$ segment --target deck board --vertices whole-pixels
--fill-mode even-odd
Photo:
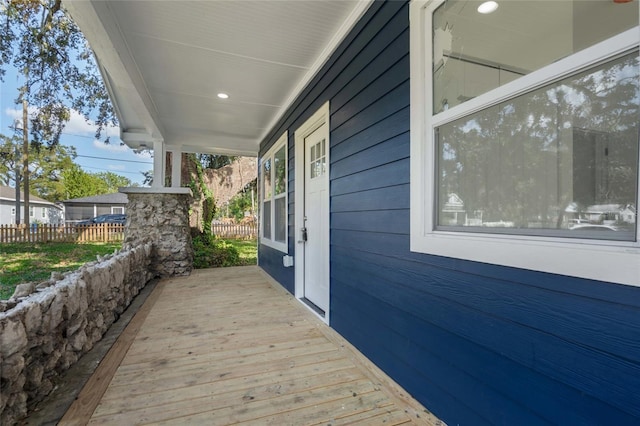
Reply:
[[[119,357],[106,358],[95,374],[108,387],[98,395],[89,385],[85,388],[59,424],[205,424],[282,425],[411,424],[442,425],[437,419],[334,332],[255,266],[194,271],[190,277],[165,279],[138,323],[120,337],[129,341],[117,342]]]

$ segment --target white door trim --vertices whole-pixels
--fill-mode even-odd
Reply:
[[[308,120],[295,131],[295,226],[294,230],[295,250],[295,297],[299,299],[304,297],[304,248],[303,244],[298,242],[301,238],[301,230],[305,224],[303,220],[305,196],[304,188],[305,178],[304,174],[305,166],[304,160],[305,138],[323,124],[327,123],[327,175],[329,175],[330,163],[329,118],[329,102],[327,101]],[[326,323],[329,324],[330,306],[325,313],[324,317],[317,314],[313,309],[308,308]],[[329,245],[330,238],[327,234],[326,240]],[[327,191],[327,197],[329,197],[329,191]],[[330,255],[328,247],[326,251]],[[325,262],[329,262],[328,256]],[[326,270],[330,271],[329,266]]]

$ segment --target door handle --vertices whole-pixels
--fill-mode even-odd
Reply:
[[[307,233],[307,229],[308,228],[304,227],[300,229],[301,237],[300,241],[299,239],[298,242],[299,243],[304,243],[307,241],[308,237]]]

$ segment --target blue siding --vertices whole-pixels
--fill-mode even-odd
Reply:
[[[409,251],[409,45],[407,4],[402,2],[378,2],[370,10],[265,141],[260,151],[265,152],[283,131],[289,128],[289,209],[289,249],[293,253],[293,132],[323,103],[330,100],[331,176],[331,325],[448,424],[482,425],[487,424],[640,424],[640,288],[415,253]],[[261,246],[260,265],[293,292],[293,268],[282,268],[282,254]]]
[[[294,268],[284,268],[282,257],[286,254],[272,248],[261,244],[258,249],[258,262],[259,266],[273,277],[277,281],[291,293],[293,294],[295,289],[294,272]]]

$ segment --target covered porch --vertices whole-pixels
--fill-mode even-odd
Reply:
[[[238,267],[195,271],[188,277],[166,278],[159,283],[108,353],[59,424],[63,425],[90,424],[273,424],[277,425],[348,424],[441,424],[436,418],[342,338],[296,300],[258,267]]]

